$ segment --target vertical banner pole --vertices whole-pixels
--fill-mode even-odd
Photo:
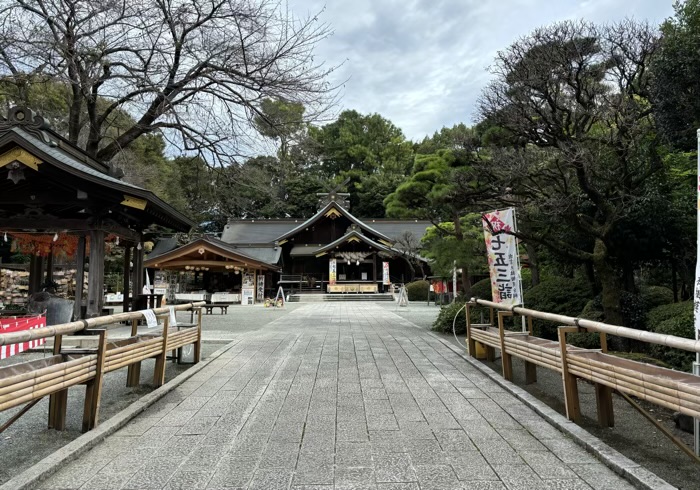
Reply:
[[[698,171],[696,184],[697,188],[697,227],[696,266],[694,296],[694,327],[696,340],[700,340],[700,128],[697,132],[698,144],[698,162],[697,169]],[[694,432],[695,454],[700,456],[700,419],[694,419]],[[696,359],[693,365],[693,373],[700,376],[700,353],[696,353]]]
[[[452,303],[456,303],[457,289],[457,273],[456,260],[454,260],[453,263],[453,276],[452,280],[453,288],[453,298]]]

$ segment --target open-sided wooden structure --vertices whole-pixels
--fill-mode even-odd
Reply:
[[[194,225],[191,221],[149,191],[119,180],[120,172],[109,165],[95,160],[52,130],[44,119],[25,107],[13,107],[5,118],[0,118],[0,232],[55,236],[69,235],[78,237],[76,255],[78,271],[77,284],[82,284],[84,262],[86,255],[86,241],[89,245],[89,275],[87,297],[87,317],[101,314],[103,298],[104,268],[104,244],[108,236],[119,237],[119,244],[125,248],[125,287],[129,284],[129,264],[133,261],[133,290],[140,292],[143,285],[143,231],[149,226],[155,224],[177,231],[187,231]],[[51,262],[52,253],[45,256],[34,254],[30,266],[30,293],[37,291],[43,280],[44,258]],[[76,287],[75,318],[79,317],[82,300],[82,287]],[[125,307],[130,295],[125,291]],[[49,266],[48,279],[52,275]]]
[[[265,275],[269,278],[267,284],[271,283],[271,273],[279,270],[278,266],[245,254],[235,247],[220,240],[209,236],[204,236],[164,253],[150,254],[144,263],[144,267],[181,273],[202,274],[204,283],[211,286],[215,281],[220,287],[233,286],[234,281],[240,289],[244,273],[252,274],[253,284],[257,286],[258,280],[258,276]],[[256,297],[258,292],[257,287],[254,290],[255,300],[261,301],[263,298]]]

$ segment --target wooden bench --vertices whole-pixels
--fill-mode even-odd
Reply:
[[[221,314],[227,314],[227,310],[230,305],[231,307],[231,303],[209,303],[205,305],[204,304],[205,311],[206,309],[206,314],[213,314],[213,309],[215,308],[219,308],[221,312]]]
[[[506,379],[512,380],[512,356],[525,360],[526,372],[526,382],[536,382],[536,366],[544,367],[559,373],[562,378],[566,416],[577,423],[581,416],[579,403],[578,378],[590,382],[595,389],[598,424],[604,427],[614,427],[612,393],[615,391],[676,444],[684,452],[696,461],[700,461],[693,451],[633,400],[632,396],[695,418],[700,418],[700,377],[694,375],[623,358],[607,353],[607,334],[700,353],[700,342],[693,340],[636,330],[630,328],[532,310],[520,307],[505,307],[486,300],[475,300],[467,305],[467,342],[470,355],[475,356],[477,342],[484,346],[493,361],[495,349],[500,349],[503,374]],[[596,332],[600,337],[601,349],[584,349],[567,343],[567,333]],[[563,324],[557,328],[559,341],[543,339],[532,336],[532,318]],[[528,332],[509,332],[504,329],[504,318],[516,314],[528,318]],[[470,308],[476,305],[489,308],[490,324],[472,324],[470,318]]]
[[[168,351],[175,351],[191,343],[194,348],[194,363],[199,362],[201,354],[201,307],[193,307],[191,320],[197,313],[197,322],[179,323],[174,328],[169,325],[169,313],[161,311],[155,318],[161,320],[160,329],[138,334],[138,322],[144,315],[143,311],[122,313],[111,319],[99,317],[89,320],[0,336],[3,346],[36,338],[54,337],[53,356],[43,359],[18,363],[0,368],[0,411],[29,403],[0,428],[1,433],[44,396],[49,396],[49,428],[63,430],[65,426],[68,388],[80,384],[87,384],[83,415],[83,431],[90,430],[97,425],[104,374],[124,367],[128,367],[127,386],[139,385],[140,363],[144,360],[155,357],[154,384],[160,387],[165,381],[165,364]],[[132,319],[132,334],[130,338],[108,341],[106,329],[89,328],[90,324],[97,325],[105,324],[111,320],[117,322],[126,319]],[[93,346],[86,348],[82,346],[86,336],[73,336],[65,338],[80,342],[80,346],[64,346],[64,334],[73,332],[97,333],[87,338]]]
[[[54,355],[48,358],[18,363],[0,368],[0,411],[28,403],[26,407],[3,425],[2,431],[20,417],[39,400],[47,395],[50,397],[48,427],[60,430],[65,430],[68,388],[85,383],[87,388],[83,417],[83,427],[89,426],[92,420],[96,420],[98,407],[96,400],[101,389],[102,361],[99,348],[93,353],[76,353],[72,354],[60,353],[61,343],[54,341]],[[101,331],[99,338],[104,350],[105,331]]]

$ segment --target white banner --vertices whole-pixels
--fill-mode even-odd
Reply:
[[[330,259],[329,260],[329,285],[334,285],[336,284],[337,262],[336,258],[332,258]]]
[[[694,316],[695,336],[696,340],[700,340],[700,130],[698,130],[698,170],[697,193],[697,250],[694,295]],[[696,363],[700,361],[700,353],[696,357]]]
[[[383,284],[385,285],[389,285],[391,284],[390,279],[390,275],[389,262],[384,261],[383,264]]]
[[[503,232],[515,231],[515,208],[485,213],[482,217],[492,289],[493,301],[509,306],[522,304],[522,286],[517,242],[515,236]]]

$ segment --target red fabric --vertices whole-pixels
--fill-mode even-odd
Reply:
[[[21,317],[0,318],[0,333],[8,333],[21,331],[38,328],[46,326],[46,318],[42,315],[37,316]],[[34,340],[27,342],[0,346],[0,359],[4,359],[32,348],[45,344],[46,340],[44,337],[43,339]]]

